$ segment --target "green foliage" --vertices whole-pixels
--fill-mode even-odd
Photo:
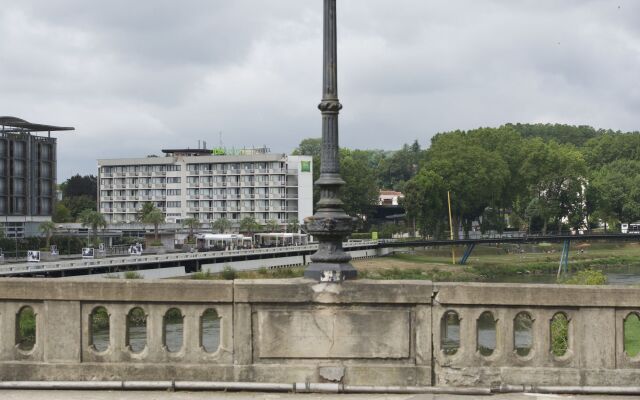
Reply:
[[[583,285],[605,285],[607,281],[607,277],[601,270],[597,270],[589,268],[584,270],[579,271],[572,276],[560,282],[563,283],[568,284]]]
[[[96,198],[94,196],[93,198],[85,195],[74,197],[67,197],[65,198],[58,204],[62,204],[69,212],[71,221],[58,221],[61,222],[70,222],[77,221],[82,213],[87,210],[93,211],[97,210]],[[67,218],[64,215],[60,218]],[[62,212],[64,213],[64,209]]]
[[[68,197],[75,197],[86,196],[95,199],[97,198],[97,178],[92,175],[81,176],[77,174],[66,180],[61,186],[63,193],[63,198]]]
[[[212,223],[212,228],[216,230],[221,233],[225,233],[227,231],[231,228],[231,222],[225,218],[219,218]]]
[[[569,345],[569,336],[568,332],[569,326],[569,321],[566,316],[566,315],[562,313],[558,313],[552,318],[551,325],[551,343],[552,353],[556,356],[561,356],[565,355],[568,349]]]
[[[633,357],[637,356],[640,351],[640,319],[637,314],[633,313],[627,316],[624,321],[624,349],[626,353],[629,357]]]
[[[240,226],[239,228],[240,232],[245,233],[251,234],[251,235],[261,230],[261,228],[260,224],[256,221],[254,217],[251,216],[247,216],[240,221]]]
[[[222,271],[222,278],[225,280],[232,280],[236,279],[237,275],[237,273],[235,269],[227,265],[226,264]]]
[[[203,271],[205,272],[199,271],[201,272],[197,272],[192,275],[191,274],[191,279],[198,280],[215,280],[219,279],[216,275],[208,271]]]
[[[79,215],[79,219],[82,225],[86,227],[91,227],[93,234],[93,239],[95,243],[97,240],[97,232],[99,228],[106,228],[107,224],[105,218],[101,213],[92,210],[86,209]]]
[[[52,215],[52,221],[58,223],[64,223],[73,222],[75,218],[73,218],[70,210],[65,206],[64,202],[56,202]]]
[[[46,247],[48,251],[49,249],[51,238],[57,227],[55,223],[51,221],[45,221],[40,224],[39,229],[46,237]]]
[[[124,279],[143,279],[143,276],[139,273],[136,271],[126,271],[124,274]]]
[[[152,240],[154,241],[150,241],[149,245],[155,247],[159,247],[163,246],[163,244],[161,240]]]
[[[26,307],[19,312],[17,324],[18,332],[18,337],[17,339],[20,349],[24,350],[28,350],[32,349],[36,341],[36,316],[32,308]]]
[[[300,228],[300,226],[299,222],[297,218],[293,218],[289,220],[286,227],[286,231],[290,233],[295,233],[299,232]]]
[[[143,204],[143,206],[139,213],[137,217],[142,224],[148,224],[153,225],[154,229],[154,238],[156,242],[159,238],[159,225],[165,222],[165,216],[163,212],[152,203],[147,202]]]
[[[375,171],[368,165],[366,152],[355,150],[353,151],[342,149],[340,154],[341,158],[342,177],[346,184],[341,188],[340,197],[344,204],[344,209],[346,213],[359,219],[361,224],[371,216],[375,205],[377,204],[379,196],[379,191],[375,181],[372,177],[375,176]]]
[[[194,230],[200,228],[201,224],[201,223],[198,219],[194,218],[187,218],[182,221],[182,226],[190,228],[189,229],[189,240],[193,239],[194,234]]]
[[[281,230],[280,224],[277,221],[273,220],[268,220],[265,225],[264,227],[265,231],[270,232],[280,232]]]

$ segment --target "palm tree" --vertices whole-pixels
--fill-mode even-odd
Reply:
[[[268,220],[265,225],[265,229],[269,232],[278,232],[280,231],[280,227],[279,223],[275,220],[271,219],[272,220]]]
[[[243,218],[240,223],[240,232],[245,232],[251,234],[251,236],[261,228],[260,224],[256,221],[254,217],[248,216],[244,218]]]
[[[217,230],[221,233],[225,233],[226,231],[230,229],[231,225],[230,221],[225,218],[219,218],[212,223],[212,228]]]
[[[159,225],[165,222],[165,217],[163,212],[159,208],[153,207],[155,208],[143,216],[142,222],[145,224],[150,224],[154,226],[154,231],[155,239],[153,240],[157,241],[159,237]]]
[[[194,230],[199,228],[201,226],[201,222],[198,219],[194,218],[188,218],[182,221],[182,225],[189,228],[189,240],[193,239],[194,234]]]
[[[88,209],[85,209],[79,216],[79,220],[84,227],[91,227],[93,234],[94,241],[96,241],[98,228],[106,228],[107,224],[105,218],[100,212]]]
[[[140,222],[144,223],[144,220],[147,215],[157,208],[152,202],[145,202],[142,207],[137,213],[136,216],[136,220]]]
[[[55,223],[51,221],[46,221],[42,223],[41,223],[39,227],[39,229],[46,237],[46,248],[49,249],[50,247],[50,241],[52,236],[56,229],[57,228]]]
[[[296,233],[299,231],[300,227],[300,225],[298,219],[294,218],[293,218],[289,220],[287,226],[287,232],[292,233]]]

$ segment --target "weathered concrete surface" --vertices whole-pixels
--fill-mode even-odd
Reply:
[[[86,279],[72,280],[58,280],[19,278],[0,278],[0,300],[31,300],[94,301],[128,301],[165,302],[169,300],[175,302],[233,302],[233,282],[229,281],[133,280],[116,280],[112,281],[101,279],[91,281]]]
[[[358,309],[339,307],[318,307],[309,309],[293,309],[260,310],[257,314],[257,327],[254,333],[259,343],[259,358],[286,358],[319,359],[329,358],[396,359],[409,358],[411,341],[411,313],[409,309],[385,309],[369,307]]]
[[[234,301],[238,303],[344,303],[349,304],[370,303],[381,304],[385,303],[394,304],[431,304],[433,284],[429,281],[379,281],[369,280],[347,281],[338,285],[331,283],[317,283],[301,278],[284,280],[236,280],[234,287]]]

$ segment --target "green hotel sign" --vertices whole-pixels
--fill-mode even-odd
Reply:
[[[309,161],[301,161],[301,172],[311,172],[311,162]]]

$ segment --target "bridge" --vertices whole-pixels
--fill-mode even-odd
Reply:
[[[640,382],[640,358],[629,345],[640,333],[626,329],[625,321],[640,314],[640,289],[636,287],[439,283],[424,281],[348,281],[339,285],[302,279],[282,280],[193,281],[51,280],[27,279],[0,279],[0,387],[82,387],[204,389],[249,388],[305,391],[417,393],[470,390],[477,394],[532,391],[614,391],[618,385],[637,392]],[[95,320],[99,309],[106,310],[106,332],[99,338]],[[206,322],[206,315],[215,315],[218,333],[213,338]],[[23,315],[31,313],[31,329],[23,323]],[[565,329],[555,329],[555,320],[565,320]],[[143,340],[133,344],[134,328]],[[141,310],[135,320],[133,310]]]

